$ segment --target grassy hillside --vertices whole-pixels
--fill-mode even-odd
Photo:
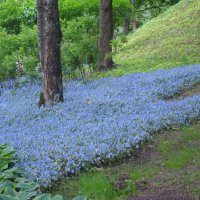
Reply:
[[[169,68],[178,66],[182,66],[187,64],[198,63],[200,62],[200,0],[182,0],[181,2],[170,8],[165,12],[156,18],[148,22],[135,33],[128,36],[128,43],[123,46],[120,50],[118,54],[114,57],[115,63],[120,64],[116,69],[106,73],[106,76],[112,75],[116,76],[126,74],[137,72],[150,71],[160,68]]]

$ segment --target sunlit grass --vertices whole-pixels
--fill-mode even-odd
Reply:
[[[182,0],[181,2],[174,6],[170,8],[165,12],[156,18],[147,23],[142,27],[135,33],[128,36],[128,43],[126,44],[120,49],[118,54],[114,56],[115,63],[120,65],[115,69],[99,75],[102,76],[119,76],[132,73],[141,72],[152,71],[158,69],[163,69],[170,68],[178,66],[183,66],[189,64],[200,63],[200,53],[199,49],[200,39],[199,34],[200,36],[200,26],[199,17],[200,1],[196,0]]]

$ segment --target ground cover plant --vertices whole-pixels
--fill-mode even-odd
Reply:
[[[127,154],[132,150],[149,138],[151,134],[162,129],[165,129],[186,124],[200,117],[200,95],[197,94],[193,96],[178,100],[166,101],[174,95],[200,82],[200,65],[194,65],[181,68],[176,68],[166,71],[160,70],[150,73],[141,73],[123,76],[118,78],[112,77],[91,81],[86,84],[77,81],[73,81],[66,83],[64,92],[66,101],[53,107],[37,108],[37,103],[40,90],[39,84],[29,84],[12,93],[6,89],[0,97],[0,143],[7,143],[13,146],[17,151],[17,157],[19,161],[16,166],[27,172],[29,178],[37,181],[43,186],[50,186],[52,182],[70,174],[77,172],[84,168],[86,169],[93,165],[99,165],[108,161],[116,158],[123,154]]]

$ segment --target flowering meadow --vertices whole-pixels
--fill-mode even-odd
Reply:
[[[78,81],[72,81],[64,84],[64,90],[65,102],[52,107],[47,107],[39,109],[37,106],[41,87],[39,84],[27,84],[19,89],[13,94],[10,90],[5,90],[0,98],[0,143],[6,143],[11,145],[17,150],[18,166],[26,171],[29,177],[37,181],[43,186],[49,186],[51,182],[71,173],[73,173],[91,164],[97,165],[104,160],[115,158],[123,153],[128,153],[133,147],[137,148],[139,144],[150,137],[153,133],[162,129],[183,125],[188,123],[192,120],[200,118],[200,94],[185,98],[181,100],[166,100],[186,89],[190,88],[197,83],[200,83],[200,64],[167,70],[160,70],[150,73],[141,73],[117,77],[112,77],[91,81],[86,84]]]

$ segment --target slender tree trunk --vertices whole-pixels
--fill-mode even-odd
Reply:
[[[59,102],[63,102],[63,95],[62,76],[60,55],[61,32],[60,28],[58,8],[58,0],[37,0],[38,16],[38,34],[39,40],[40,58],[43,75],[43,95],[40,95],[40,101],[44,100],[44,102],[39,102],[40,104],[53,105]]]
[[[123,31],[124,35],[127,35],[129,33],[130,19],[131,18],[125,18],[124,21],[124,30]]]
[[[133,32],[135,32],[137,28],[137,24],[136,19],[134,14],[133,19],[133,24],[132,22],[133,28]]]
[[[137,27],[136,18],[136,11],[134,11],[133,15],[132,24],[133,32],[135,32]],[[131,3],[134,7],[135,9],[135,0],[130,0]]]
[[[40,57],[41,67],[44,66],[44,49],[45,45],[44,42],[45,36],[44,21],[45,21],[44,17],[45,5],[43,0],[37,0],[37,17],[38,33],[38,44],[40,52]]]
[[[112,68],[113,67],[113,63],[111,54],[112,52],[111,41],[113,38],[113,19],[112,4],[112,0],[101,0],[100,3],[100,34],[99,43],[100,57],[99,70],[107,70]]]

